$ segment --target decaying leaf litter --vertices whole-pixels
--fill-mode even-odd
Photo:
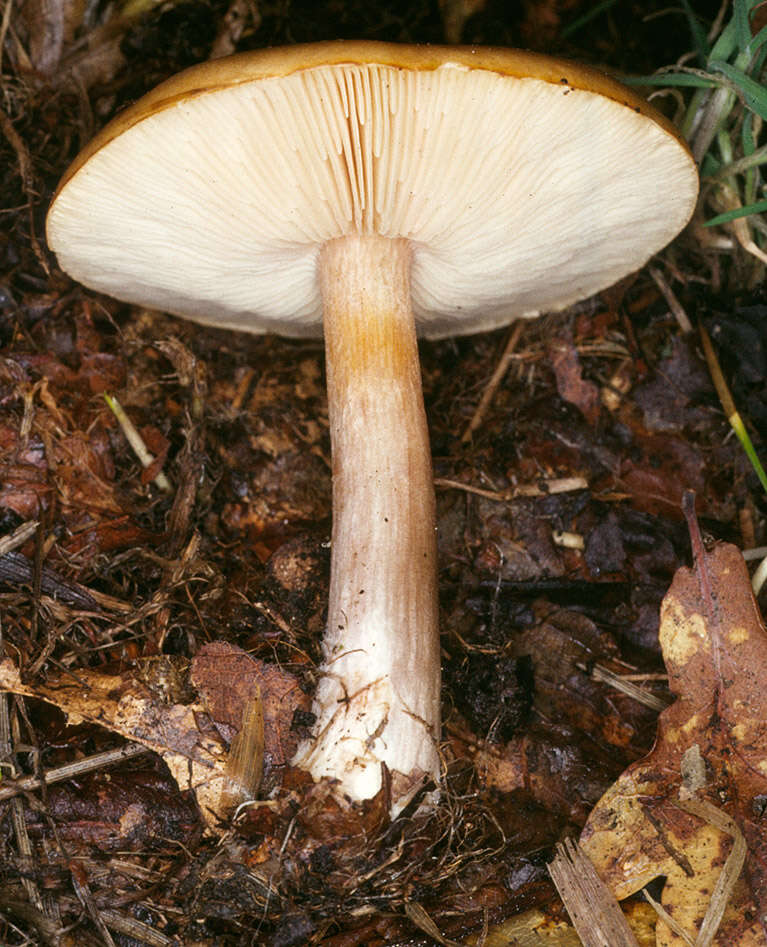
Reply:
[[[657,944],[714,943],[755,944],[764,943],[765,843],[761,819],[767,781],[767,743],[764,726],[762,670],[767,633],[755,602],[743,557],[735,546],[721,543],[707,551],[690,511],[696,565],[678,570],[661,608],[660,640],[675,703],[661,714],[655,746],[648,756],[629,767],[592,810],[580,841],[585,851],[618,898],[641,889],[659,875],[666,876],[661,898],[665,915],[658,921]]]
[[[690,546],[680,507],[684,488],[695,488],[704,529],[745,549],[764,544],[764,504],[749,466],[728,432],[695,338],[682,334],[656,278],[646,272],[562,316],[490,336],[421,346],[438,488],[447,791],[443,807],[426,823],[408,817],[388,826],[381,804],[346,812],[284,771],[285,747],[302,732],[326,597],[330,483],[322,350],[315,344],[232,337],[93,297],[57,273],[40,240],[47,199],[71,155],[116,108],[220,43],[236,48],[322,37],[310,16],[264,6],[221,9],[190,4],[77,23],[77,11],[4,8],[3,202],[2,459],[0,498],[5,534],[32,520],[38,529],[1,560],[4,667],[22,668],[23,686],[71,714],[69,721],[43,701],[7,696],[0,710],[5,779],[45,773],[121,745],[108,711],[127,695],[158,721],[164,707],[195,721],[170,735],[170,712],[149,733],[170,767],[152,753],[14,796],[3,805],[2,943],[85,943],[374,943],[464,941],[537,904],[541,937],[557,904],[545,867],[557,839],[578,834],[601,794],[652,745],[659,705],[670,701],[657,644],[660,603]],[[763,438],[763,301],[744,292],[756,277],[753,261],[724,247],[716,257],[689,234],[655,262],[683,306],[711,326],[740,408]],[[274,801],[242,809],[231,828],[176,788],[172,739],[208,740],[223,761],[238,724],[236,709],[222,707],[220,667],[199,664],[206,654],[281,675],[257,686],[266,702],[260,797]],[[641,72],[674,60],[683,50],[655,47],[657,57],[611,40],[608,21],[580,48],[560,35],[583,7],[533,4],[513,23],[486,7],[464,23],[464,41],[524,43]],[[442,22],[424,9],[403,8],[393,22],[348,6],[333,34],[442,41]],[[103,395],[116,395],[157,461],[146,469],[137,461]],[[463,438],[503,353],[508,368],[469,437]],[[639,684],[644,702],[603,682],[611,673]],[[266,701],[287,691],[282,717],[269,733]],[[104,679],[111,680],[93,714],[83,714],[82,700]],[[173,488],[164,492],[153,480],[161,468]],[[82,699],[79,709],[63,702],[63,690]]]

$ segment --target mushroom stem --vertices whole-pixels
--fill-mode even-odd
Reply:
[[[333,461],[333,527],[328,624],[323,646],[323,663],[314,708],[318,718],[315,737],[300,748],[296,760],[316,778],[335,778],[344,793],[357,800],[373,797],[381,787],[383,762],[392,773],[392,814],[398,813],[426,777],[439,778],[440,678],[436,561],[435,504],[429,444],[410,291],[410,245],[406,239],[350,236],[328,242],[320,253],[320,278],[323,297],[329,412]]]

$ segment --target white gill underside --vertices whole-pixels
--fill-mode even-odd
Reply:
[[[88,285],[130,301],[225,325],[300,335],[321,333],[321,306],[315,265],[321,243],[351,233],[404,237],[413,241],[412,292],[420,332],[431,337],[492,327],[512,317],[560,307],[600,289],[641,264],[672,237],[684,220],[694,184],[689,157],[675,140],[646,117],[601,96],[531,79],[517,80],[449,65],[427,73],[373,65],[348,65],[313,69],[196,95],[145,119],[102,148],[70,181],[56,200],[49,221],[49,238],[63,268]],[[479,313],[478,322],[464,322],[467,313]]]

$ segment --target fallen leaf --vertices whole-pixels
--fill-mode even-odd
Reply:
[[[225,779],[227,748],[207,713],[197,704],[167,704],[145,684],[127,674],[111,674],[80,668],[76,675],[70,674],[49,678],[45,683],[25,684],[13,662],[6,658],[0,664],[0,689],[40,699],[56,706],[67,716],[70,725],[85,721],[97,724],[147,747],[162,756],[180,789],[193,791],[207,823],[213,828],[223,814],[219,810]]]
[[[634,508],[653,514],[678,515],[683,493],[686,487],[693,489],[704,499],[706,490],[704,457],[700,449],[693,444],[665,434],[648,435],[636,432],[634,438],[635,450],[622,459],[615,487],[630,494]]]
[[[594,383],[583,378],[579,357],[575,347],[571,339],[559,338],[552,341],[549,347],[549,353],[553,369],[555,373],[558,393],[565,400],[578,408],[590,424],[595,425],[598,419],[600,408],[600,391]]]
[[[740,947],[767,944],[764,919],[767,908],[767,841],[763,817],[767,795],[767,634],[754,599],[746,566],[736,546],[722,544],[699,555],[695,570],[679,569],[661,608],[660,640],[672,690],[677,699],[659,718],[656,745],[648,756],[629,767],[594,808],[583,831],[580,842],[602,878],[620,900],[637,891],[657,877],[666,876],[661,901],[669,919],[658,918],[655,943],[660,947],[690,943]],[[733,860],[745,841],[745,871],[716,888],[724,868],[734,875]],[[716,897],[722,904],[723,916],[716,930]],[[703,924],[710,929],[696,940]]]
[[[213,641],[200,648],[192,663],[191,681],[203,698],[214,721],[231,729],[227,738],[240,729],[245,704],[259,695],[263,705],[265,754],[267,766],[282,766],[291,759],[297,749],[298,737],[291,729],[294,712],[299,709],[310,711],[311,699],[300,689],[296,677],[276,666],[254,658],[238,647],[223,641]]]

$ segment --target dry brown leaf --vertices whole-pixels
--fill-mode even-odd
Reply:
[[[568,338],[559,338],[552,340],[549,349],[552,367],[555,373],[558,393],[566,401],[578,408],[590,424],[595,425],[598,419],[600,408],[600,399],[599,390],[594,383],[584,378],[578,354],[572,340]]]
[[[223,642],[212,642],[202,648],[193,661],[190,678],[204,702],[182,703],[150,686],[145,672],[143,681],[135,670],[121,674],[84,670],[31,685],[23,684],[18,670],[10,659],[0,662],[0,689],[40,699],[57,706],[73,724],[84,720],[99,725],[145,746],[162,756],[181,790],[193,790],[208,827],[214,828],[232,813],[233,803],[231,780],[233,764],[242,754],[234,742],[244,722],[250,719],[253,701],[258,703],[262,747],[251,786],[259,781],[264,760],[272,767],[285,765],[295,751],[297,736],[290,730],[295,709],[309,709],[310,699],[300,690],[294,675],[255,659],[237,647]],[[230,755],[227,743],[234,748]]]
[[[217,723],[228,726],[232,733],[239,729],[243,718],[243,707],[258,695],[263,705],[265,762],[268,767],[281,766],[288,762],[296,751],[298,740],[296,733],[291,729],[294,712],[298,709],[309,711],[312,700],[300,689],[296,677],[276,666],[254,658],[237,646],[221,641],[213,641],[200,648],[192,663],[191,680],[204,700],[208,710]]]
[[[688,936],[676,932],[660,917],[655,935],[658,947],[695,943],[737,947],[767,944],[764,919],[767,906],[767,841],[763,818],[767,796],[767,633],[752,594],[747,568],[736,546],[722,544],[699,556],[695,570],[679,569],[662,605],[660,639],[675,703],[660,715],[656,745],[648,756],[629,767],[594,808],[581,837],[581,844],[601,876],[620,900],[639,890],[656,877],[666,876],[661,902],[672,923]],[[736,875],[738,847],[746,842],[745,869],[716,890],[721,875]],[[718,930],[712,931],[717,899],[727,901]]]
[[[199,704],[167,704],[148,687],[128,674],[110,674],[89,670],[78,670],[77,676],[70,674],[32,685],[23,684],[18,670],[9,658],[0,662],[0,689],[43,700],[59,708],[73,725],[85,721],[99,725],[147,747],[162,756],[180,789],[193,791],[207,823],[213,828],[224,813],[219,811],[225,784],[227,748],[210,718]]]

